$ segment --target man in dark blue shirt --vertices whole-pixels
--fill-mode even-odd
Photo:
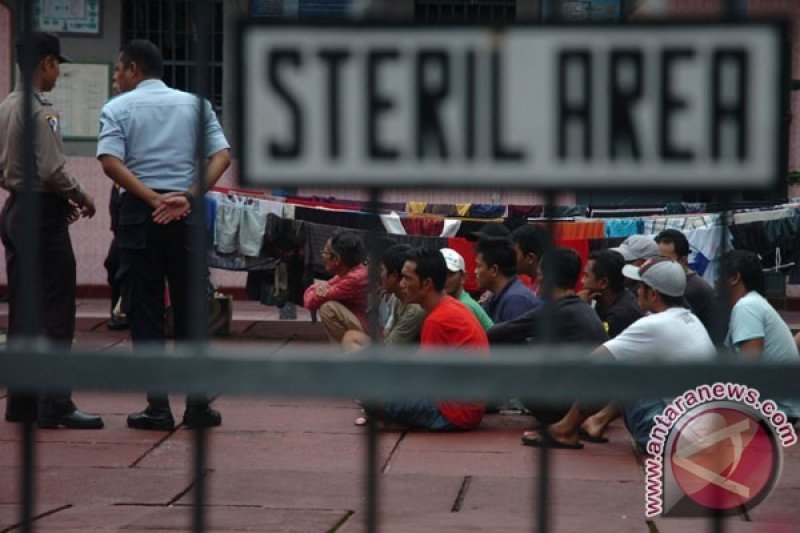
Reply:
[[[476,248],[476,276],[478,285],[483,289],[491,291],[492,297],[484,303],[484,308],[495,323],[505,322],[516,318],[537,306],[539,302],[534,293],[521,282],[516,276],[517,266],[517,254],[510,239],[499,239],[491,240],[485,239],[478,241]]]

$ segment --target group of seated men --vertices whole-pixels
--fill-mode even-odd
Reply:
[[[386,246],[379,255],[380,288],[370,287],[365,247],[356,234],[348,231],[337,232],[326,242],[321,255],[331,279],[313,284],[305,291],[304,306],[317,312],[330,340],[351,352],[378,341],[388,346],[415,345],[422,351],[445,347],[476,356],[488,356],[491,345],[554,343],[576,343],[593,346],[592,356],[623,361],[644,360],[656,352],[677,361],[700,361],[715,358],[718,347],[727,346],[744,357],[775,361],[800,361],[797,345],[786,323],[763,296],[764,280],[759,257],[753,252],[733,250],[721,257],[715,289],[688,267],[689,243],[680,231],[668,229],[655,236],[632,235],[617,248],[593,251],[584,265],[576,250],[552,246],[545,227],[527,224],[510,231],[502,224],[490,223],[474,233],[476,270],[468,273],[464,258],[453,249],[432,250],[400,244]],[[524,445],[579,449],[585,442],[607,442],[603,432],[620,415],[634,440],[644,450],[655,416],[667,406],[664,399],[642,400],[621,405],[589,406],[579,400],[559,408],[524,405],[517,398],[506,403],[536,417],[539,429],[525,432],[522,439]],[[383,422],[440,431],[468,430],[478,427],[487,409],[503,408],[475,400],[400,399],[365,406],[359,425],[372,418]],[[478,303],[463,287],[468,276],[473,276],[482,292]],[[785,400],[781,405],[790,419],[800,414],[800,408]],[[370,313],[377,317],[378,331],[370,331]]]

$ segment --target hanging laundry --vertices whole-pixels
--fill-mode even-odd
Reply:
[[[407,204],[406,211],[410,214],[423,214],[427,206],[427,202],[408,202]]]
[[[723,247],[723,233],[721,224],[709,227],[683,231],[689,243],[692,252],[689,258],[689,267],[713,286],[716,280],[719,261]],[[725,228],[724,233],[726,241],[724,247],[727,251],[733,248],[733,238],[729,230]]]
[[[471,205],[468,216],[475,218],[497,218],[506,216],[507,207],[505,205],[485,204],[479,204],[475,203]]]
[[[379,216],[386,232],[390,234],[396,234],[403,235],[407,234],[403,225],[400,216],[394,211],[389,214],[383,214]]]
[[[456,216],[457,212],[455,204],[433,204],[429,203],[425,208],[424,213],[438,215],[448,217]]]
[[[641,219],[635,219],[628,218],[624,219],[605,219],[605,233],[606,237],[627,237],[631,235],[643,233],[644,224]]]
[[[455,205],[456,209],[456,215],[462,217],[468,216],[472,203],[460,203]]]
[[[524,205],[508,204],[508,218],[537,218],[542,216],[543,210],[543,205]]]
[[[410,216],[401,219],[407,234],[412,235],[438,236],[441,234],[444,227],[444,219],[437,217],[414,216]]]
[[[228,202],[224,202],[217,205],[217,215],[215,220],[214,243],[216,249],[219,253],[226,254],[232,254],[238,252],[238,233],[241,216],[241,211],[236,203]]]
[[[444,226],[439,236],[447,238],[456,236],[460,228],[461,224],[461,220],[457,219],[444,219]]]

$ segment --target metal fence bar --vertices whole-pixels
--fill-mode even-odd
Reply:
[[[378,442],[379,438],[379,428],[377,420],[370,416],[366,436],[367,442],[366,455],[366,481],[365,485],[366,493],[366,528],[369,533],[374,533],[378,532],[379,494],[378,466],[379,456]],[[380,282],[380,264],[381,244],[378,239],[378,231],[381,225],[379,214],[380,189],[371,187],[368,192],[369,199],[367,211],[369,215],[370,223],[366,245],[369,262],[369,288],[378,287]],[[379,323],[377,299],[375,305],[371,306],[368,313],[369,333],[373,344],[380,346],[382,342],[381,330]]]
[[[368,533],[376,533],[378,530],[379,494],[378,469],[378,452],[379,434],[378,421],[371,417],[368,422],[366,459],[367,465],[365,489],[366,491],[366,528]]]
[[[173,390],[177,393],[198,393],[210,390],[223,393],[240,394],[359,398],[366,402],[402,396],[420,396],[463,397],[464,393],[489,399],[502,399],[514,395],[541,401],[572,402],[578,396],[587,402],[675,396],[702,383],[742,383],[759,390],[762,397],[796,398],[800,372],[800,365],[743,361],[688,363],[632,363],[591,360],[579,349],[555,345],[492,350],[492,358],[460,357],[443,349],[420,357],[409,350],[377,350],[371,346],[352,358],[332,351],[284,349],[277,355],[264,355],[262,350],[238,346],[233,349],[217,348],[206,358],[193,358],[188,350],[179,348],[176,353],[142,349],[136,354],[103,354],[77,351],[69,358],[57,353],[26,352],[11,348],[0,361],[0,385],[33,389],[70,385],[77,389],[107,391]]]
[[[204,197],[207,190],[206,156],[207,148],[205,124],[207,120],[205,100],[210,94],[210,79],[208,71],[211,32],[209,28],[212,13],[209,0],[198,0],[194,6],[195,39],[197,46],[198,61],[195,67],[197,86],[197,102],[196,163],[195,200],[193,204],[190,240],[190,250],[188,296],[188,334],[196,358],[201,358],[207,355],[209,304],[207,282],[208,270],[206,249],[207,237],[205,229],[205,210]],[[194,464],[193,532],[202,533],[205,529],[205,478],[207,435],[207,429],[201,423],[194,428]],[[208,403],[207,391],[202,391],[199,396],[187,398],[187,408],[203,408]]]
[[[548,533],[550,526],[549,502],[550,486],[550,449],[546,446],[540,446],[538,454],[539,475],[537,485],[537,499],[538,503],[536,507],[538,514],[537,526],[536,530],[540,533]],[[555,193],[549,189],[545,194],[545,212],[547,231],[552,247],[555,227],[553,218],[555,214]],[[555,326],[552,314],[546,313],[543,325],[543,343],[549,343],[554,342],[555,334]],[[544,286],[545,295],[551,287]],[[547,433],[547,428],[543,428],[539,430]],[[545,438],[544,434],[539,438]],[[540,284],[544,281],[540,279]]]
[[[14,279],[19,285],[14,300],[15,312],[20,315],[14,319],[15,331],[9,337],[9,343],[29,347],[38,333],[40,322],[38,305],[40,290],[38,279],[40,237],[38,232],[39,200],[34,190],[37,173],[35,146],[36,125],[33,118],[34,78],[36,59],[30,43],[34,15],[32,2],[26,2],[22,8],[21,78],[24,87],[22,144],[24,152],[24,180],[22,193],[11,193],[19,195],[22,227],[26,228],[27,237],[19,241],[19,259],[18,272],[26,272],[35,274],[18,276]],[[22,428],[21,461],[21,530],[25,533],[32,533],[35,504],[35,477],[34,473],[36,444],[35,439],[36,430],[35,423],[29,415],[36,410],[37,395],[27,393],[37,389],[23,388],[26,398],[32,405],[25,407],[25,419]]]
[[[21,529],[23,533],[31,533],[33,530],[32,520],[35,506],[35,478],[34,474],[35,456],[35,422],[27,420],[22,424],[21,461],[22,486],[21,503]]]
[[[207,459],[207,430],[202,427],[198,427],[193,432],[193,461],[194,477],[193,498],[192,517],[193,531],[196,533],[202,533],[205,529],[205,500],[206,496],[205,481],[205,471]]]

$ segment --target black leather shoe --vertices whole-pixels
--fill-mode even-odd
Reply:
[[[143,411],[128,415],[127,420],[128,427],[134,429],[163,430],[169,431],[175,428],[175,422],[171,412],[166,409],[154,409],[149,407]]]
[[[40,416],[38,422],[39,428],[46,429],[55,429],[59,428],[76,429],[101,429],[105,426],[100,416],[88,414],[77,409],[69,413],[57,416]]]
[[[183,425],[188,428],[195,428],[202,427],[207,428],[221,426],[221,414],[216,410],[212,409],[207,406],[203,407],[187,407],[187,408],[183,416]]]

